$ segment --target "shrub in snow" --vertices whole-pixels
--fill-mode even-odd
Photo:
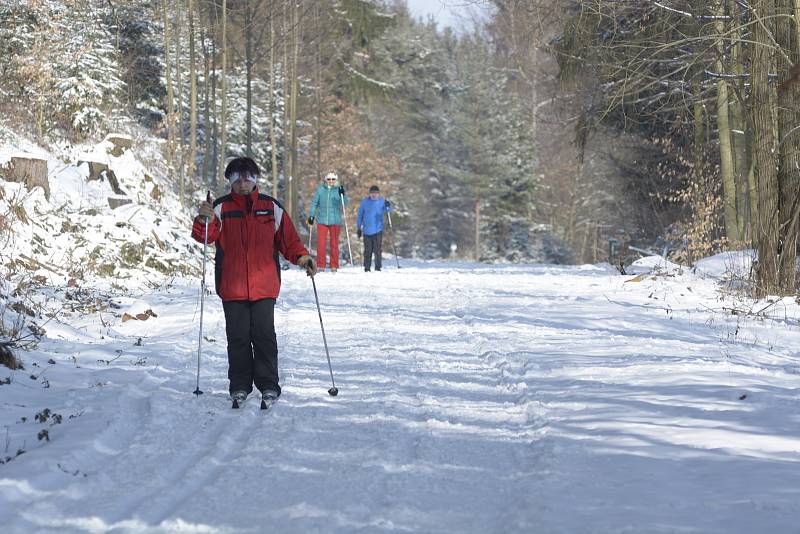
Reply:
[[[2,50],[6,67],[0,88],[4,90],[7,103],[13,105],[13,112],[23,125],[33,124],[37,134],[41,136],[59,129],[73,138],[82,138],[94,132],[111,110],[112,103],[125,85],[118,75],[120,68],[114,37],[102,20],[105,13],[111,9],[107,3],[94,0],[90,9],[81,2],[64,0],[47,2],[15,2],[0,8],[0,42],[5,44]],[[27,117],[19,116],[27,112]]]
[[[0,364],[12,370],[24,369],[22,362],[16,357],[12,350],[13,343],[5,341],[7,342],[0,342]]]

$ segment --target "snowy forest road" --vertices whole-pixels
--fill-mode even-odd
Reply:
[[[799,359],[795,353],[797,307],[782,309],[795,323],[748,321],[708,311],[718,300],[715,282],[687,274],[630,279],[602,266],[490,266],[418,263],[373,274],[350,269],[318,275],[316,280],[339,397],[328,396],[329,374],[311,284],[300,271],[287,271],[276,312],[283,397],[265,414],[253,398],[238,412],[228,407],[224,318],[217,296],[207,297],[200,397],[194,397],[197,345],[197,286],[189,283],[137,298],[157,313],[148,321],[102,322],[95,317],[78,317],[54,327],[29,359],[48,369],[48,389],[24,385],[22,375],[0,389],[8,450],[24,443],[27,451],[0,467],[0,521],[4,532],[425,532],[754,532],[795,532],[800,509]],[[50,442],[31,443],[39,424],[31,416],[45,407],[64,416],[62,423],[49,425]]]

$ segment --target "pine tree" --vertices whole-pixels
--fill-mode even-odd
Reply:
[[[159,43],[160,25],[154,23],[152,1],[141,0],[116,4],[111,3],[112,9],[105,18],[106,24],[113,29],[120,55],[120,77],[125,84],[124,101],[126,106],[137,120],[145,126],[151,128],[157,127],[164,119],[163,102],[166,92],[163,82],[163,66],[162,62],[163,50]]]
[[[531,241],[528,235],[529,224],[528,215],[535,184],[533,174],[536,158],[532,137],[524,119],[526,115],[520,102],[509,89],[508,70],[496,67],[490,40],[485,35],[473,34],[462,39],[458,45],[459,80],[463,86],[453,113],[456,123],[454,133],[463,148],[461,179],[481,204],[482,217],[480,230],[483,236],[479,256],[484,259],[500,259],[512,261],[532,259]]]
[[[406,178],[395,181],[397,195],[413,214],[403,229],[403,239],[397,241],[401,254],[411,254],[427,258],[448,257],[453,243],[461,248],[470,230],[471,196],[459,178],[458,160],[462,157],[453,144],[453,124],[449,115],[459,89],[455,82],[454,39],[440,38],[434,25],[419,25],[411,19],[407,12],[399,10],[395,27],[375,53],[389,58],[383,63],[394,66],[387,78],[393,87],[391,100],[372,107],[373,135],[381,149],[398,154]],[[384,124],[393,124],[392,130],[386,130]]]

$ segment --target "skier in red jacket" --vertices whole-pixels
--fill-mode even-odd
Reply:
[[[205,226],[208,219],[208,243],[216,243],[215,268],[215,290],[222,300],[226,323],[229,367],[228,373],[230,396],[241,404],[252,391],[254,385],[261,393],[262,399],[272,401],[280,395],[277,357],[278,353],[276,334],[274,328],[274,306],[280,290],[280,273],[279,252],[289,261],[306,269],[308,276],[313,276],[317,273],[316,265],[303,245],[288,214],[277,200],[267,195],[259,193],[256,182],[260,173],[257,165],[251,158],[236,158],[227,165],[225,175],[231,186],[231,193],[213,201],[201,203],[198,216],[194,220],[191,237],[202,243],[205,237]]]

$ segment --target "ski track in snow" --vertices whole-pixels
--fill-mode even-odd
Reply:
[[[504,266],[417,264],[370,274],[348,268],[316,278],[339,397],[327,396],[330,380],[311,284],[299,271],[287,271],[276,312],[283,397],[265,414],[253,396],[240,411],[230,410],[227,392],[224,318],[216,295],[206,298],[205,332],[200,397],[195,397],[198,284],[179,285],[166,293],[137,296],[155,309],[159,317],[100,328],[96,317],[75,318],[60,340],[45,340],[30,357],[44,366],[50,357],[58,362],[47,369],[50,387],[42,390],[22,372],[0,390],[3,423],[12,438],[11,451],[24,439],[27,453],[0,467],[0,521],[4,532],[390,532],[796,532],[800,506],[800,422],[797,393],[800,360],[791,349],[800,339],[792,330],[750,320],[737,327],[736,319],[709,313],[703,304],[716,302],[714,283],[685,275],[631,282],[600,267]],[[31,416],[46,407],[65,416],[62,424],[50,427],[51,443],[33,443],[40,427]]]

